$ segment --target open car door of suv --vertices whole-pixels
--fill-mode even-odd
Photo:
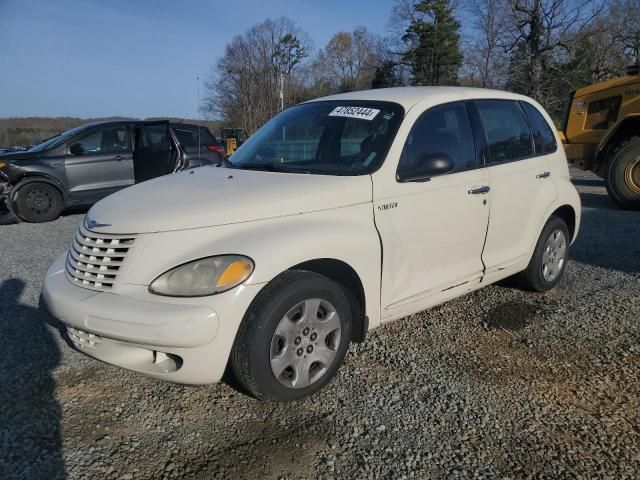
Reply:
[[[175,168],[178,156],[178,152],[171,139],[168,120],[159,122],[145,122],[134,125],[134,150],[133,157],[135,184],[154,178],[173,172]]]

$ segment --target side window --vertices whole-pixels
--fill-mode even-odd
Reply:
[[[125,126],[115,126],[100,129],[92,132],[72,143],[78,143],[82,145],[85,154],[105,154],[126,152],[130,150],[130,141],[128,133],[128,128]]]
[[[529,121],[533,134],[536,152],[538,154],[546,154],[555,152],[557,149],[557,145],[553,131],[545,119],[536,107],[526,102],[521,102],[520,105],[522,106]]]
[[[484,130],[489,152],[489,162],[500,163],[526,158],[534,155],[534,145],[530,129],[520,108],[515,101],[505,100],[477,100],[476,104],[481,124]]]
[[[461,171],[476,167],[476,157],[472,129],[466,106],[461,101],[432,108],[422,114],[414,124],[407,139],[399,164],[399,170],[415,166],[424,155],[428,154],[443,153],[451,157],[455,164],[455,171]]]
[[[218,143],[208,129],[204,127],[199,129],[174,128],[173,129],[181,145],[185,147],[197,147],[199,141],[201,145],[217,145]]]
[[[166,152],[171,150],[171,142],[168,136],[168,127],[164,124],[154,124],[150,125],[145,125],[136,129],[135,142],[136,151],[150,153]]]
[[[617,118],[621,102],[621,96],[617,96],[591,102],[588,107],[587,117],[585,123],[585,130],[600,129],[607,129],[613,126]]]

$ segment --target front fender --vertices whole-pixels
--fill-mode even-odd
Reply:
[[[44,176],[54,180],[62,185],[65,183],[64,170],[64,158],[57,161],[44,161],[38,158],[32,161],[22,160],[18,163],[11,163],[10,159],[5,159],[8,164],[4,171],[10,183],[15,184],[24,177],[36,175]]]
[[[67,190],[65,184],[65,180],[64,171],[59,168],[58,165],[40,164],[31,164],[27,163],[22,165],[10,164],[5,168],[4,173],[10,186],[13,195],[26,184],[34,182],[41,182],[50,184],[56,187],[62,193],[65,203],[67,198]]]
[[[364,289],[367,311],[371,329],[379,324],[380,312],[381,246],[374,223],[371,202],[331,210],[236,224],[153,234],[149,236],[140,254],[131,264],[125,279],[126,284],[147,285],[158,276],[176,266],[192,260],[208,256],[227,254],[241,254],[252,258],[256,268],[246,284],[264,284],[293,266],[311,260],[327,258],[341,261],[351,266],[359,276]]]

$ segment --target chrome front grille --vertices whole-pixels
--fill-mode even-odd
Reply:
[[[116,284],[118,275],[135,240],[133,235],[110,235],[91,232],[81,226],[76,235],[67,256],[66,270],[69,278],[74,284],[85,288],[102,291],[111,291]]]
[[[102,343],[102,337],[76,329],[70,326],[67,326],[67,333],[72,342],[79,348],[95,348],[97,343],[98,344]]]

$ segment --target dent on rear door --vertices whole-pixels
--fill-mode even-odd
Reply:
[[[542,156],[488,168],[491,186],[491,210],[488,235],[483,256],[488,271],[507,267],[518,262],[527,260],[537,239],[539,227],[545,220],[546,213],[556,200],[558,193],[556,185],[552,178],[538,178],[549,166],[547,157]]]

